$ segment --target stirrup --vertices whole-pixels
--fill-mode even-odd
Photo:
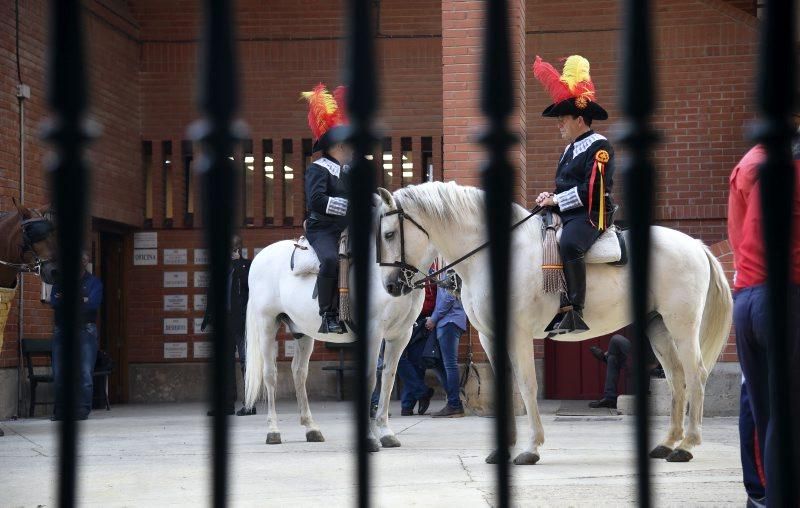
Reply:
[[[571,305],[569,308],[565,308],[564,312],[557,314],[545,330],[547,332],[551,334],[556,335],[571,333],[582,333],[588,331],[589,329],[579,312],[574,309]]]
[[[322,315],[322,322],[320,327],[318,333],[328,334],[330,333],[339,334],[343,334],[346,330],[339,319],[337,314],[333,313]]]

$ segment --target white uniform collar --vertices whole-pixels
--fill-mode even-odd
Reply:
[[[585,151],[594,143],[600,140],[606,140],[607,138],[597,133],[592,133],[592,134],[578,141],[574,142],[573,146],[573,150],[572,157],[574,159]],[[568,145],[564,152],[565,152],[569,149]]]
[[[323,167],[329,171],[329,173],[337,177],[338,178],[341,170],[341,166],[337,163],[325,157],[320,158],[313,163]]]

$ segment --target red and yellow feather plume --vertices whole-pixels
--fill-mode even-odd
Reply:
[[[583,97],[588,100],[595,100],[595,89],[590,77],[588,60],[578,55],[572,55],[565,61],[563,72],[559,73],[552,65],[544,61],[537,54],[533,67],[534,76],[539,80],[550,95],[554,105],[567,99]]]
[[[308,123],[315,141],[325,134],[329,129],[342,123],[341,119],[343,115],[343,111],[341,111],[335,97],[330,92],[323,83],[319,83],[311,92],[301,92],[301,98],[306,100],[309,104]]]

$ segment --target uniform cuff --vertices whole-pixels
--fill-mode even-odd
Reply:
[[[343,198],[333,197],[329,197],[326,209],[326,214],[330,215],[345,216],[347,212],[348,206],[348,200]]]
[[[579,195],[577,186],[556,195],[560,211],[565,211],[584,206]]]

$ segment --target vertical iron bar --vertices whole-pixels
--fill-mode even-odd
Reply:
[[[205,146],[197,171],[202,179],[205,231],[205,240],[210,259],[209,307],[214,318],[212,371],[209,395],[212,401],[213,419],[212,441],[213,445],[213,507],[223,507],[227,505],[228,467],[227,457],[229,445],[228,422],[224,410],[231,403],[231,365],[234,354],[233,344],[227,332],[228,328],[226,303],[228,269],[230,261],[231,238],[233,233],[234,195],[237,173],[229,156],[233,153],[234,143],[243,137],[244,128],[233,122],[239,105],[237,65],[233,33],[233,8],[230,2],[223,0],[204,0],[204,18],[198,104],[205,117],[191,127],[191,136]]]
[[[75,407],[77,399],[77,378],[80,350],[78,346],[79,279],[81,250],[85,234],[88,172],[83,156],[83,150],[90,136],[85,116],[87,105],[87,84],[84,72],[84,57],[82,39],[81,2],[74,0],[52,0],[50,4],[48,78],[47,98],[54,115],[44,131],[44,137],[55,145],[55,157],[48,165],[52,188],[52,195],[59,221],[57,233],[58,248],[59,278],[63,299],[55,314],[55,323],[59,328],[64,347],[61,362],[61,377],[57,398],[63,406],[63,420],[60,427],[60,441],[58,471],[58,502],[60,507],[71,507],[76,505],[76,481],[77,473]]]
[[[490,269],[492,281],[491,286],[491,296],[494,327],[495,386],[496,426],[495,430],[497,461],[496,477],[497,505],[502,508],[510,506],[509,457],[509,425],[513,423],[513,410],[510,400],[508,342],[508,317],[509,287],[511,202],[514,171],[507,157],[507,150],[516,140],[508,129],[507,122],[513,108],[512,80],[510,58],[508,9],[506,0],[490,0],[486,6],[486,27],[484,35],[484,51],[482,63],[482,86],[481,109],[488,118],[490,126],[481,141],[489,152],[489,159],[482,171],[482,180],[486,195],[486,216],[488,228]]]
[[[791,150],[791,143],[794,130],[789,120],[792,114],[796,112],[797,100],[795,69],[794,2],[789,0],[771,0],[766,3],[765,15],[761,28],[758,101],[763,117],[755,136],[766,148],[766,159],[760,170],[760,188],[767,271],[769,338],[767,351],[770,416],[770,426],[774,428],[767,436],[767,490],[770,506],[797,506],[797,463],[793,463],[793,430],[800,422],[792,422],[789,394],[788,338],[792,333],[789,324],[790,251],[791,245],[793,193],[795,189],[795,174]]]
[[[370,507],[370,468],[367,444],[369,413],[367,378],[368,342],[376,339],[368,336],[369,296],[369,275],[374,263],[371,257],[372,196],[375,190],[375,164],[364,157],[371,152],[377,140],[373,130],[373,119],[377,106],[376,69],[374,59],[374,38],[371,14],[372,7],[370,0],[351,0],[349,4],[348,23],[348,39],[344,80],[348,87],[347,98],[348,112],[353,130],[351,141],[354,149],[350,210],[350,231],[355,271],[354,295],[355,299],[356,371],[356,387],[354,401],[357,421],[356,430],[357,456],[358,506],[364,508]]]
[[[633,344],[634,360],[636,431],[636,455],[638,494],[638,505],[643,508],[651,506],[650,486],[649,435],[648,375],[644,358],[647,325],[650,255],[650,233],[654,200],[655,168],[651,158],[651,150],[656,141],[656,135],[649,123],[654,109],[654,92],[650,34],[650,8],[648,0],[626,0],[624,4],[624,27],[622,37],[623,66],[621,104],[622,110],[628,118],[622,141],[631,152],[631,157],[625,168],[625,199],[629,210],[631,253],[632,292],[631,297],[634,337]]]

